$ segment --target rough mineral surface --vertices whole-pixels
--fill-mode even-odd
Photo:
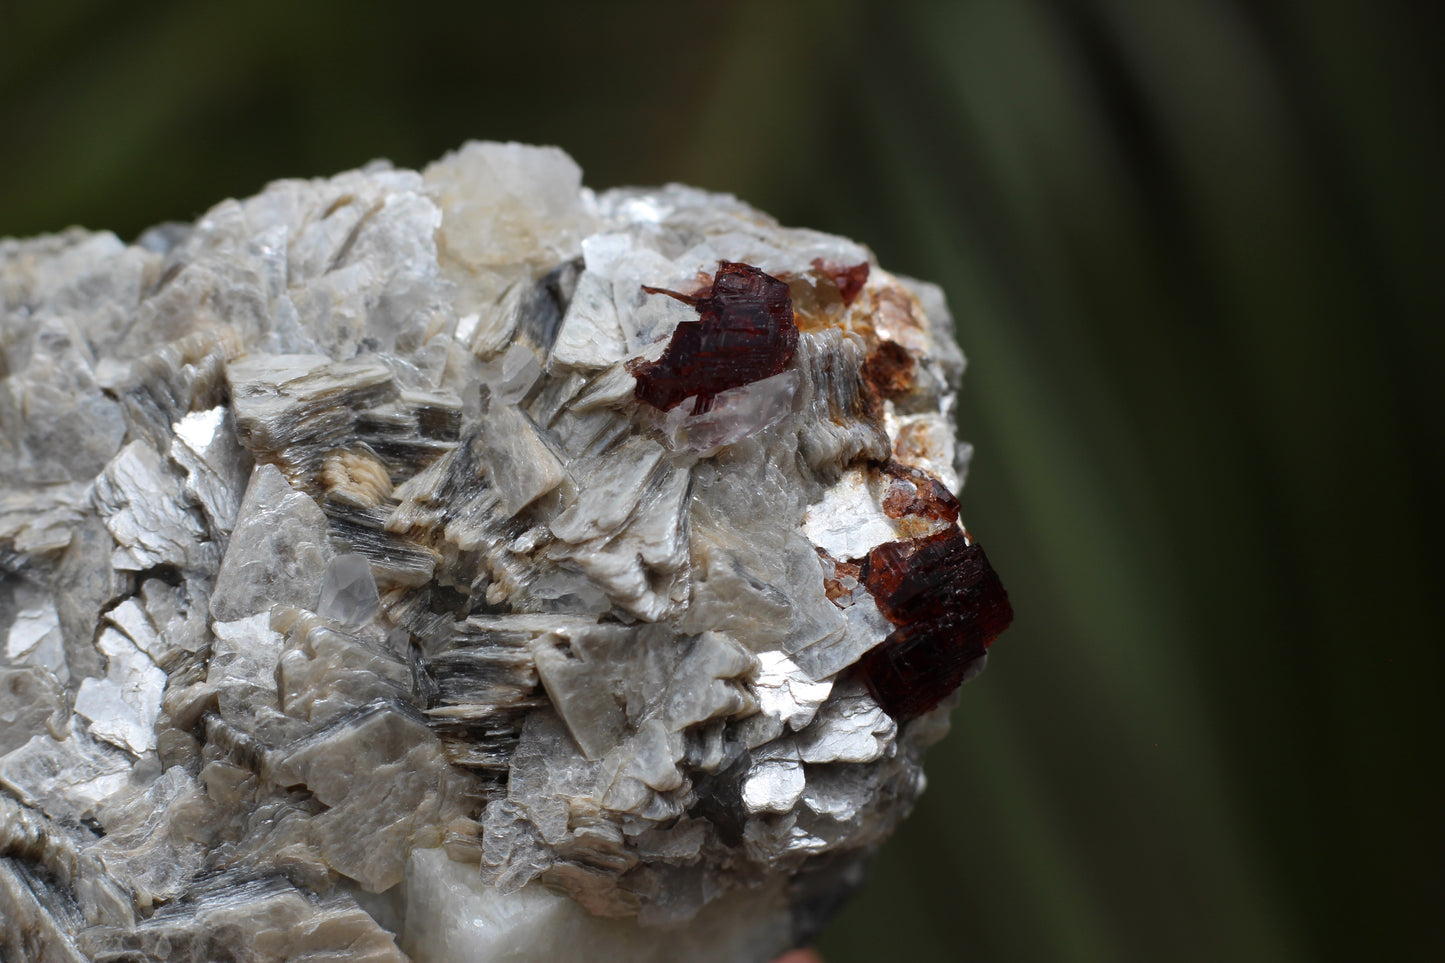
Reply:
[[[944,732],[953,689],[977,672],[1012,613],[983,552],[958,524],[957,490],[968,452],[953,440],[954,392],[964,366],[938,289],[885,273],[857,243],[778,224],[734,199],[682,187],[592,193],[560,150],[473,143],[419,173],[377,164],[327,180],[286,181],[135,241],[80,231],[0,244],[0,950],[3,961],[763,961],[814,933],[922,790],[921,752]]]

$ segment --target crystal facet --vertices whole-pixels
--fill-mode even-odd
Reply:
[[[317,614],[324,618],[355,625],[367,624],[379,609],[380,600],[370,563],[362,556],[354,554],[336,556],[327,564],[316,609]]]

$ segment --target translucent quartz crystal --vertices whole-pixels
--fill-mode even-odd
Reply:
[[[963,364],[939,290],[886,272],[855,242],[780,225],[733,198],[682,187],[592,193],[559,149],[472,143],[418,173],[379,163],[325,180],[276,182],[249,200],[222,202],[191,225],[162,225],[132,244],[85,230],[0,244],[0,957],[6,960],[469,961],[765,961],[813,937],[922,790],[922,751],[944,734],[955,688],[977,673],[1012,615],[1001,583],[960,521],[955,489],[968,459],[951,426]]]
[[[321,617],[348,624],[361,625],[369,622],[379,609],[380,599],[370,564],[362,555],[346,554],[332,559],[326,567],[316,611]]]

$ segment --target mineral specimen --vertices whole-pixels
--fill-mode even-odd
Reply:
[[[938,288],[887,274],[854,242],[780,225],[732,198],[681,187],[592,193],[560,150],[472,143],[419,173],[377,164],[327,180],[278,182],[250,200],[222,202],[193,225],[163,225],[130,244],[82,230],[0,245],[0,957],[7,961],[766,960],[813,934],[923,788],[922,750],[943,734],[954,688],[977,672],[1012,611],[981,549],[959,525],[955,492],[967,458],[951,427],[962,362]]]

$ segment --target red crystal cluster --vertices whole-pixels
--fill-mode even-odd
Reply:
[[[680,323],[663,355],[656,361],[635,359],[627,363],[627,369],[637,379],[636,398],[663,411],[672,409],[689,397],[696,397],[693,413],[706,412],[716,394],[782,373],[793,356],[799,338],[787,284],[745,263],[722,261],[707,295],[691,296],[659,288],[643,287],[649,293],[664,294],[695,307],[700,318]]]
[[[874,548],[860,564],[860,576],[882,613],[898,627],[885,641],[864,655],[857,667],[880,707],[901,721],[931,710],[967,679],[970,668],[1012,621],[1013,612],[1005,589],[979,544],[969,542],[961,530],[953,527],[926,537],[884,543]]]
[[[913,517],[947,527],[932,534],[880,544],[864,558],[835,564],[853,569],[896,630],[861,658],[856,668],[881,707],[902,722],[933,709],[968,677],[971,669],[1013,619],[1007,593],[983,551],[957,527],[959,503],[942,483],[920,470],[891,461],[879,469],[892,479],[881,506],[891,518]],[[787,284],[748,264],[722,261],[707,294],[692,295],[644,286],[644,292],[667,295],[695,307],[699,319],[681,322],[659,360],[633,359],[626,367],[636,379],[635,397],[657,409],[669,410],[694,397],[693,413],[707,412],[715,395],[783,372],[795,352],[799,336]],[[883,340],[865,364],[865,384],[876,400],[906,393],[914,382],[914,360],[902,346]],[[814,267],[834,280],[846,305],[857,297],[868,277],[868,264],[842,269],[816,261]]]

